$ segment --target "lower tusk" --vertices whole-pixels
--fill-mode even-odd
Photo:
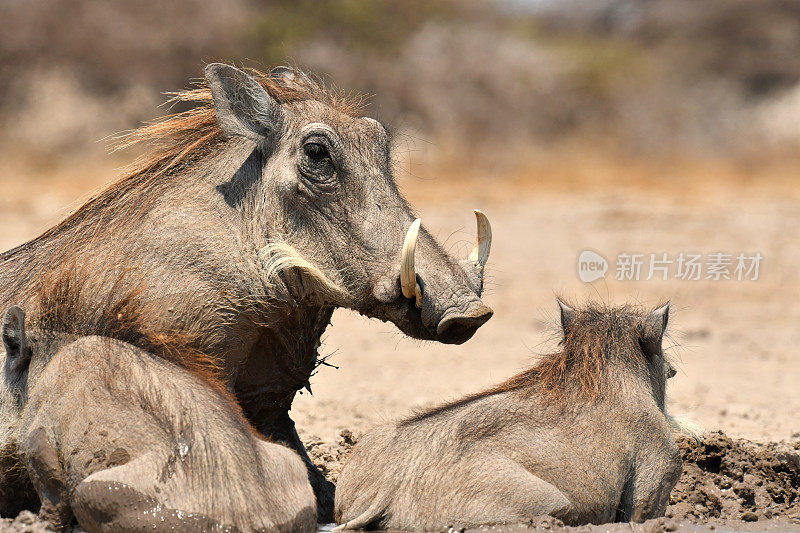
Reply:
[[[477,227],[477,235],[475,244],[469,258],[481,271],[488,260],[491,248],[492,238],[492,232],[490,223],[484,213],[476,209],[474,211],[476,217]]]
[[[421,300],[421,290],[416,280],[415,263],[415,255],[416,247],[421,221],[420,219],[415,219],[408,230],[403,245],[401,256],[401,262],[400,277],[402,294],[409,299],[416,298],[418,306]]]

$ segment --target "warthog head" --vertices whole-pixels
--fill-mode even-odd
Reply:
[[[669,318],[669,303],[647,313],[633,306],[624,306],[617,308],[608,308],[598,305],[590,305],[582,309],[574,309],[558,299],[563,337],[561,358],[556,365],[549,365],[544,382],[546,386],[552,385],[553,378],[562,382],[564,369],[571,367],[584,392],[596,393],[603,381],[600,377],[607,367],[614,367],[646,376],[654,400],[662,412],[666,413],[665,401],[667,380],[675,376],[676,371],[664,352],[662,344]]]
[[[480,299],[483,286],[483,271],[491,245],[491,231],[487,218],[477,211],[478,237],[473,254],[461,262],[450,257],[420,223],[394,182],[388,134],[380,123],[370,118],[356,118],[334,104],[314,97],[315,84],[299,71],[281,67],[272,70],[266,79],[259,79],[225,64],[209,64],[205,70],[219,126],[228,135],[247,138],[258,146],[223,193],[244,211],[258,237],[265,240],[262,250],[263,260],[296,300],[351,308],[371,317],[391,321],[407,334],[417,338],[456,344],[466,342],[493,313]],[[290,97],[307,92],[308,97]]]

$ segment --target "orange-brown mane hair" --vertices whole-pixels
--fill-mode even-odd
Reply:
[[[462,406],[479,399],[506,392],[520,391],[527,395],[535,395],[553,404],[566,404],[567,395],[594,402],[602,391],[604,380],[604,371],[608,364],[608,358],[612,353],[626,364],[643,366],[642,353],[638,345],[642,331],[640,327],[647,312],[638,306],[628,305],[612,307],[597,303],[591,303],[580,309],[576,309],[576,318],[561,342],[562,350],[546,355],[532,367],[491,388],[419,413],[404,422],[410,423]]]
[[[186,111],[165,116],[121,136],[117,148],[124,148],[141,143],[151,146],[153,151],[138,162],[131,170],[131,174],[152,173],[161,174],[215,145],[223,138],[223,133],[217,122],[211,90],[204,79],[196,83],[195,88],[169,93],[171,97],[167,104],[190,103],[195,107]],[[252,77],[279,103],[288,104],[311,100],[320,102],[345,115],[356,116],[363,107],[364,97],[357,94],[344,94],[334,89],[326,88],[323,84],[303,75],[296,76],[290,84],[286,84],[261,71],[254,69],[243,69]]]
[[[172,330],[154,329],[148,319],[151,315],[139,297],[144,291],[144,287],[126,292],[116,288],[124,285],[126,272],[120,275],[103,304],[93,308],[83,299],[87,291],[92,290],[89,279],[77,265],[70,265],[45,278],[35,286],[29,315],[31,319],[29,328],[40,331],[45,335],[54,333],[75,336],[99,336],[128,343],[188,371],[215,392],[248,431],[258,439],[265,439],[245,416],[240,405],[225,383],[223,361],[199,349],[201,329],[206,323],[198,319],[196,324],[185,324],[179,329]]]

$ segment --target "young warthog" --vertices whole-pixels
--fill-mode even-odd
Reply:
[[[86,531],[316,531],[316,503],[303,462],[293,450],[258,438],[229,394],[182,368],[130,344],[101,336],[79,337],[69,334],[35,330],[26,334],[24,313],[18,306],[8,309],[1,329],[5,353],[4,376],[7,400],[16,403],[20,410],[14,439],[41,502],[40,516],[57,528],[67,527],[74,516]]]
[[[682,469],[681,457],[671,435],[664,404],[666,380],[675,372],[662,354],[662,338],[669,312],[666,305],[646,315],[629,307],[610,309],[591,307],[575,311],[559,301],[564,335],[562,351],[545,358],[532,368],[491,389],[367,432],[355,448],[340,476],[336,493],[335,516],[345,530],[379,526],[391,529],[424,530],[474,526],[482,524],[523,522],[546,513],[571,524],[640,521],[662,515]]]
[[[414,338],[459,344],[468,340],[493,314],[480,298],[491,235],[488,220],[478,211],[479,241],[472,256],[459,260],[449,255],[417,221],[416,215],[398,190],[392,172],[391,144],[387,131],[375,120],[361,117],[354,109],[299,71],[279,66],[268,73],[244,71],[222,64],[211,64],[205,68],[205,80],[197,88],[176,94],[176,100],[191,102],[191,110],[161,119],[132,133],[128,140],[151,145],[154,149],[131,171],[84,204],[74,214],[36,238],[0,256],[0,309],[19,303],[34,317],[37,312],[31,304],[46,280],[70,276],[77,263],[89,274],[82,296],[88,309],[99,309],[105,302],[143,286],[139,299],[148,311],[147,323],[166,334],[202,320],[197,346],[223,363],[225,382],[258,432],[291,445],[304,458],[319,499],[322,520],[332,520],[333,488],[307,457],[288,412],[297,391],[307,386],[317,364],[320,340],[336,307],[344,307],[392,323]],[[14,512],[0,501],[0,513]],[[129,273],[120,284],[119,273]]]

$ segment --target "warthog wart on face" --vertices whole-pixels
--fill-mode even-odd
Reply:
[[[412,337],[450,343],[464,343],[493,313],[481,300],[483,268],[489,255],[491,232],[487,217],[476,211],[480,239],[471,258],[462,262],[452,259],[420,224],[394,183],[388,135],[381,123],[369,118],[355,118],[335,111],[319,101],[305,100],[281,105],[247,74],[228,65],[212,64],[206,67],[206,76],[213,95],[218,122],[226,134],[248,138],[259,146],[262,157],[254,157],[252,172],[265,178],[250,184],[242,172],[242,182],[229,185],[228,195],[230,202],[247,202],[255,218],[251,222],[253,229],[270,236],[270,245],[264,249],[268,259],[278,264],[300,257],[311,264],[329,284],[309,278],[308,269],[290,284],[295,296],[323,299],[324,303],[352,308],[367,315],[391,321]],[[269,74],[286,88],[301,91],[312,83],[296,71],[278,67]]]
[[[127,343],[109,338],[33,329],[26,333],[24,312],[16,306],[7,310],[1,333],[6,354],[3,386],[11,398],[26,398],[12,409],[6,409],[3,416],[15,418],[13,439],[41,502],[40,516],[58,530],[68,529],[74,517],[86,532],[113,531],[316,531],[316,502],[302,461],[292,449],[260,439],[244,418],[234,400],[223,389],[213,390],[209,383],[155,355]]]
[[[562,351],[545,357],[539,364],[498,386],[368,432],[355,447],[339,477],[334,514],[342,529],[383,528],[415,531],[473,527],[486,524],[526,522],[546,513],[572,525],[615,521],[640,521],[664,515],[671,491],[681,474],[682,462],[664,410],[665,384],[674,371],[665,358],[661,346],[668,315],[668,305],[646,314],[630,307],[611,309],[591,306],[577,311],[560,302],[563,336]]]

